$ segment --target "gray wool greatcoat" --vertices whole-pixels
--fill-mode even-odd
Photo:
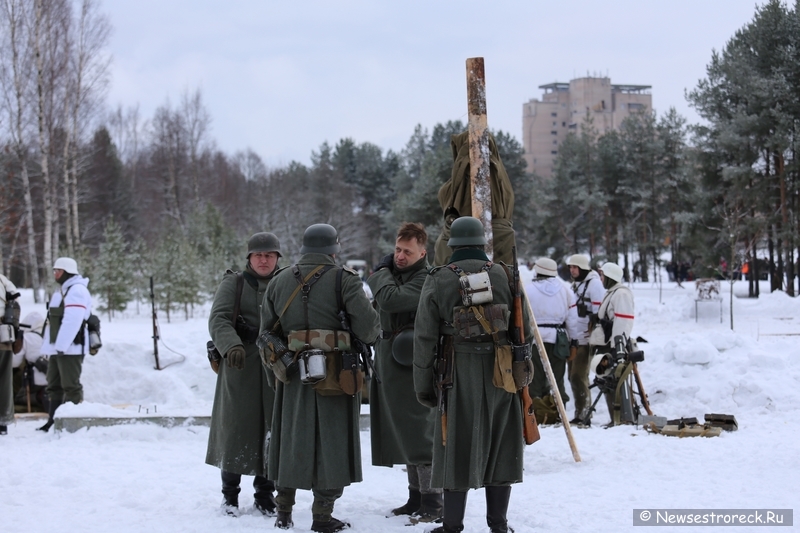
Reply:
[[[375,367],[381,381],[372,378],[370,385],[370,425],[372,452],[372,464],[378,466],[391,466],[396,464],[431,465],[435,412],[417,402],[414,390],[412,367],[399,364],[392,355],[393,338],[380,338],[375,347]],[[380,317],[381,329],[387,332],[396,332],[405,326],[413,326],[422,287],[427,276],[428,265],[425,257],[401,272],[394,266],[380,269],[368,279]],[[409,361],[414,356],[409,352]]]
[[[266,476],[266,440],[271,424],[274,396],[274,392],[270,386],[255,343],[246,343],[241,340],[232,323],[232,317],[236,294],[236,273],[227,271],[216,292],[209,318],[209,331],[213,342],[223,356],[234,346],[243,345],[246,352],[245,367],[241,370],[228,367],[226,359],[221,360],[217,378],[207,452],[206,463],[231,473]],[[257,277],[249,269],[245,271],[239,314],[252,326],[258,328],[260,321],[260,311],[261,303],[271,276],[265,278]]]
[[[324,396],[308,385],[303,385],[296,373],[287,385],[274,379],[270,381],[276,387],[272,429],[268,455],[268,477],[280,487],[303,489],[337,489],[362,480],[362,471],[359,426],[360,394]],[[342,298],[354,334],[366,343],[373,344],[379,333],[378,315],[371,305],[363,289],[362,281],[355,272],[345,269],[342,276]],[[341,267],[335,267],[324,274],[311,287],[308,298],[309,329],[341,330],[335,287],[336,271]],[[261,330],[272,329],[291,294],[298,285],[290,267],[277,275],[268,287],[263,304]],[[284,335],[306,329],[302,296],[298,293],[279,321]],[[303,278],[318,265],[335,265],[333,258],[326,254],[309,253],[301,256],[298,264]]]
[[[520,396],[493,386],[494,351],[492,343],[459,343],[455,345],[453,384],[447,395],[447,442],[443,447],[440,413],[436,410],[437,421],[434,426],[432,485],[443,489],[461,491],[485,486],[506,485],[522,481],[524,440],[523,436]],[[415,323],[414,384],[416,392],[434,396],[435,378],[434,362],[437,356],[437,342],[440,334],[453,334],[453,308],[462,305],[458,275],[445,266],[431,271],[424,282]],[[505,304],[512,308],[513,300],[506,274],[502,266],[494,264],[489,271],[495,304]],[[477,249],[455,250],[451,261],[468,273],[478,272],[486,262],[483,252]],[[525,339],[530,340],[530,316],[523,304]]]

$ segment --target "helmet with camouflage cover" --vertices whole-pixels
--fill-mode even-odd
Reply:
[[[462,246],[480,246],[488,244],[485,235],[483,225],[479,219],[465,216],[456,219],[452,224],[450,234],[450,238],[447,245],[452,248]]]
[[[320,253],[329,255],[339,253],[341,249],[339,242],[337,230],[332,226],[328,224],[313,224],[306,229],[303,236],[302,246],[300,250],[300,254],[313,253]]]
[[[575,254],[570,256],[567,262],[567,266],[576,266],[581,269],[587,271],[591,270],[589,257],[583,254]]]
[[[275,234],[268,232],[260,232],[252,235],[248,241],[247,252],[247,259],[252,253],[269,252],[277,252],[278,257],[282,257],[280,250],[280,242]]]

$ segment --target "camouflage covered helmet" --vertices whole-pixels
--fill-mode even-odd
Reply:
[[[465,216],[456,219],[452,224],[450,234],[450,238],[447,245],[452,248],[462,246],[475,246],[488,244],[485,235],[483,225],[479,219]]]
[[[252,253],[269,252],[276,252],[278,257],[282,257],[280,250],[280,242],[275,234],[268,232],[260,232],[252,235],[248,241],[247,252],[248,259]]]
[[[306,229],[303,236],[302,246],[300,250],[300,254],[313,253],[319,253],[329,255],[338,253],[341,249],[339,242],[337,230],[332,226],[328,224],[313,224]]]

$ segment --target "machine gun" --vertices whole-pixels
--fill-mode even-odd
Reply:
[[[638,349],[627,335],[623,334],[614,337],[614,350],[602,355],[599,359],[596,355],[592,363],[596,375],[590,388],[598,388],[598,393],[590,408],[586,410],[581,418],[581,423],[589,425],[592,412],[596,411],[596,406],[601,397],[606,396],[609,401],[609,412],[613,426],[624,422],[637,423],[641,409],[634,396],[631,380],[635,378],[639,397],[641,402],[648,414],[653,415],[635,363],[644,361],[644,352]]]

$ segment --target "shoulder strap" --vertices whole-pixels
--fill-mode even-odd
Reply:
[[[272,328],[273,331],[277,330],[277,327],[283,315],[286,311],[291,303],[300,291],[304,284],[299,284],[294,290],[285,304],[279,315],[278,319],[275,324]],[[326,267],[329,267],[325,270],[332,268],[332,265],[319,265],[314,269],[305,277],[304,282],[308,282],[311,278],[321,270]],[[293,272],[294,272],[297,265],[292,266]],[[297,273],[299,273],[299,268],[297,268]]]
[[[236,275],[237,279],[236,296],[233,311],[232,322],[235,328],[240,311],[241,298],[243,290],[244,279],[243,272],[237,272]]]

